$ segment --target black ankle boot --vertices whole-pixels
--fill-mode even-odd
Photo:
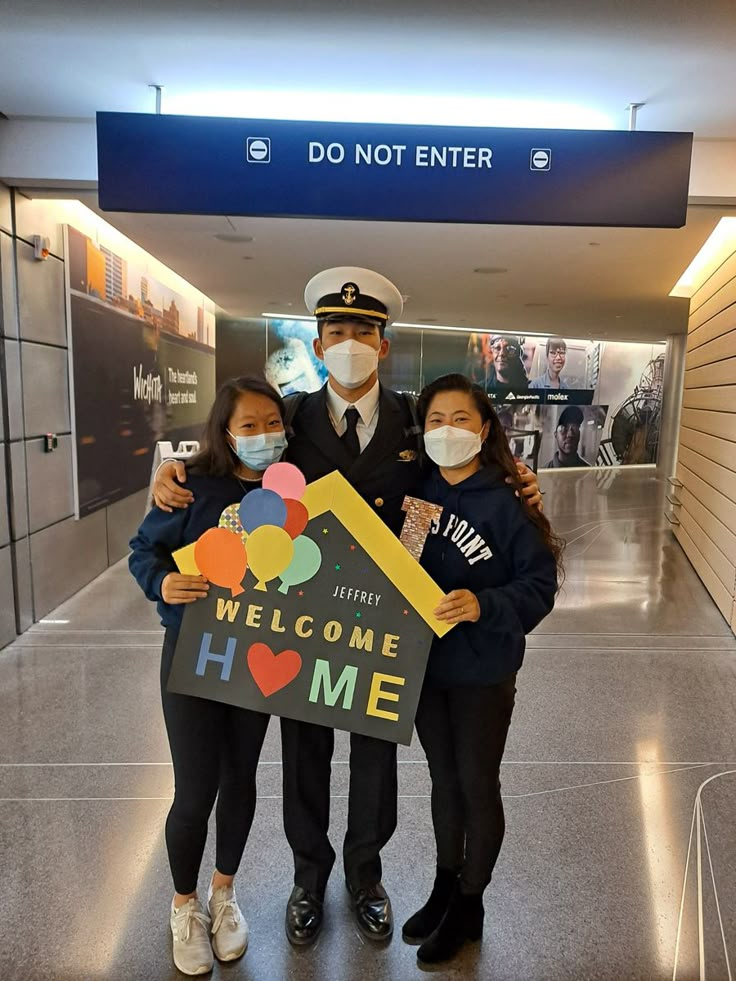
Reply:
[[[455,870],[437,867],[436,875],[432,891],[426,904],[406,921],[402,929],[402,939],[409,944],[420,943],[426,939],[437,929],[446,913],[457,879],[457,874]]]
[[[456,888],[452,896],[445,916],[437,930],[419,948],[417,955],[419,961],[426,964],[438,963],[453,958],[459,951],[466,941],[478,941],[482,936],[484,913],[482,894],[465,895]]]

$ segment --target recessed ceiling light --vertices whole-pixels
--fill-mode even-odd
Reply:
[[[477,274],[499,274],[508,272],[508,267],[492,266],[488,266],[486,267],[480,267],[474,268],[473,272]]]
[[[241,244],[250,243],[254,240],[252,236],[238,234],[236,233],[219,233],[214,235],[214,238],[220,241],[231,244]]]

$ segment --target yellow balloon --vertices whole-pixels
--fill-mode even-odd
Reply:
[[[294,544],[289,534],[282,528],[272,525],[263,525],[253,530],[248,536],[246,543],[248,566],[258,580],[255,590],[267,591],[266,583],[278,577],[291,563],[294,551]]]

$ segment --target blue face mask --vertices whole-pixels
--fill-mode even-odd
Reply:
[[[235,439],[236,447],[234,451],[241,462],[250,469],[261,472],[280,459],[287,445],[287,439],[284,431],[248,436],[235,436],[227,429],[228,435]]]

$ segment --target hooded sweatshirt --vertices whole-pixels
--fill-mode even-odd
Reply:
[[[445,592],[466,588],[478,597],[481,618],[475,623],[461,622],[442,638],[434,638],[430,654],[425,683],[442,688],[497,684],[513,675],[523,663],[526,635],[552,610],[557,586],[556,564],[554,557],[497,466],[487,466],[454,486],[448,483],[436,468],[426,477],[421,498],[444,507],[441,516],[433,523],[420,563]]]
[[[156,507],[151,509],[130,544],[129,568],[148,599],[156,602],[162,625],[179,630],[186,604],[168,604],[164,602],[161,591],[163,580],[169,573],[178,571],[171,553],[194,542],[209,528],[217,527],[222,511],[230,505],[240,501],[249,490],[259,488],[260,482],[240,482],[233,476],[222,477],[198,476],[188,473],[186,487],[194,496],[194,502],[187,508],[166,512]]]

